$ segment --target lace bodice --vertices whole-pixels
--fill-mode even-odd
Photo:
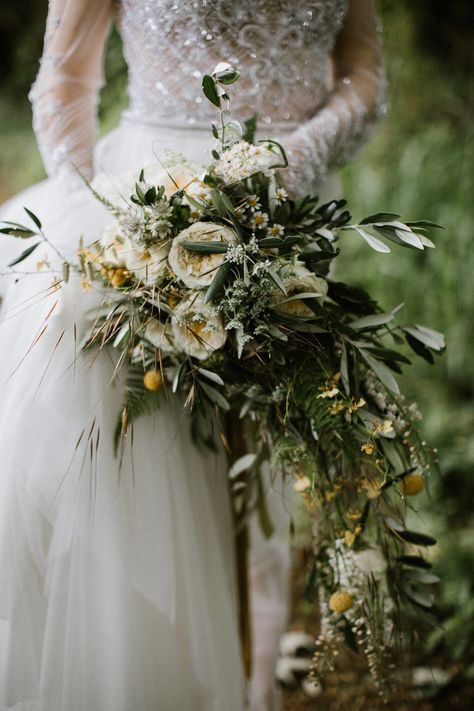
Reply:
[[[39,74],[30,94],[34,111],[34,126],[49,175],[74,167],[89,176],[92,172],[97,97],[102,81],[102,55],[110,24],[115,19],[122,37],[129,71],[130,115],[139,120],[163,120],[178,124],[207,124],[216,114],[201,93],[201,77],[221,61],[229,61],[241,71],[241,78],[233,93],[233,111],[240,120],[257,114],[261,125],[293,128],[286,142],[291,158],[290,184],[299,191],[323,180],[329,167],[343,163],[362,140],[374,119],[383,111],[383,77],[374,0],[238,0],[192,0],[183,3],[176,0],[50,0],[45,46]]]
[[[233,112],[241,119],[257,114],[259,120],[267,124],[276,121],[297,123],[312,117],[327,98],[331,74],[330,60],[335,40],[347,10],[348,0],[315,0],[311,2],[279,0],[197,0],[187,3],[178,3],[174,0],[124,0],[120,4],[118,22],[129,69],[130,109],[132,113],[191,123],[215,120],[215,111],[202,95],[200,80],[204,73],[209,73],[219,61],[227,60],[241,71],[239,83],[232,95]]]

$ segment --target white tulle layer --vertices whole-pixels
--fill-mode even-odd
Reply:
[[[129,436],[121,468],[112,450],[112,433],[120,407],[121,386],[110,386],[113,364],[106,354],[79,355],[77,349],[89,312],[100,298],[93,292],[84,292],[76,279],[64,290],[51,291],[52,275],[45,272],[23,277],[2,276],[0,283],[0,469],[0,709],[31,711],[242,711],[246,703],[238,634],[233,542],[224,455],[201,455],[191,441],[181,405],[170,398],[154,417],[141,418]],[[274,711],[280,704],[272,682],[277,642],[286,620],[289,555],[285,535],[289,517],[277,491],[269,499],[277,534],[266,542],[252,523],[251,600],[254,623],[254,676],[251,684],[249,709]],[[41,218],[47,236],[63,254],[72,255],[82,234],[87,242],[99,237],[110,216],[78,179],[52,178],[13,198],[0,212],[1,219],[24,221],[23,204]],[[153,163],[165,150],[180,151],[193,160],[205,162],[210,143],[208,134],[192,129],[181,131],[125,123],[97,146],[97,168],[112,175]],[[22,249],[18,241],[5,237],[0,244],[1,270]],[[33,271],[37,260],[47,257],[54,265],[60,259],[49,249],[41,246],[20,268]]]

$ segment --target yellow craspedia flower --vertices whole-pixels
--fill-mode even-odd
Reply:
[[[412,473],[404,477],[401,481],[401,488],[404,494],[408,496],[412,496],[417,494],[421,492],[424,488],[424,480],[422,475],[418,473]]]
[[[111,269],[110,282],[113,287],[118,288],[122,286],[128,280],[130,273],[125,269],[120,267],[116,269],[112,270]]]
[[[164,381],[160,372],[156,370],[150,370],[145,373],[144,378],[144,385],[147,390],[154,392],[158,391]]]
[[[329,607],[334,613],[342,614],[348,610],[353,606],[353,597],[349,592],[345,591],[339,591],[332,594],[329,599]]]

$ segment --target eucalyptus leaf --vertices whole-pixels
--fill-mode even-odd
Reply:
[[[426,609],[428,609],[432,607],[434,600],[434,596],[432,593],[418,590],[407,584],[404,588],[406,594],[409,599],[416,604]]]
[[[365,349],[359,348],[359,352],[374,373],[385,386],[389,390],[395,394],[399,394],[399,387],[394,377],[388,368],[381,362],[368,353]]]
[[[244,455],[235,461],[232,465],[229,470],[228,475],[230,479],[234,479],[238,477],[241,473],[250,469],[254,465],[257,458],[257,453],[249,453]]]
[[[17,238],[24,239],[37,235],[37,233],[27,228],[10,227],[0,228],[0,233],[12,236]]]
[[[113,342],[113,347],[117,348],[128,335],[130,329],[130,325],[127,321],[120,329]]]
[[[269,271],[268,274],[270,277],[281,291],[287,296],[287,292],[285,287],[283,281],[277,272],[273,271]]]
[[[397,558],[398,561],[406,565],[411,566],[418,568],[425,569],[429,569],[432,567],[430,563],[419,556],[411,555],[402,555]]]
[[[390,247],[380,240],[371,234],[357,226],[348,226],[347,229],[351,229],[357,232],[369,245],[373,249],[378,252],[383,253],[390,253],[391,251]]]
[[[436,539],[428,535],[410,531],[408,530],[398,531],[398,535],[405,541],[416,545],[427,546],[431,546],[436,545],[437,542]]]
[[[34,223],[38,228],[40,231],[42,228],[42,224],[38,217],[26,207],[23,207],[25,211],[32,220]]]
[[[422,227],[440,229],[446,229],[441,225],[432,221],[426,220],[418,220],[416,221],[407,221],[405,224],[410,227]]]
[[[391,321],[394,317],[394,313],[381,313],[377,314],[373,314],[366,316],[362,317],[351,322],[347,325],[356,330],[363,330],[363,329],[375,327],[383,325]]]
[[[441,579],[437,576],[431,573],[428,573],[421,570],[415,569],[405,571],[405,574],[408,578],[424,585],[432,585],[440,583]]]
[[[405,327],[404,331],[422,343],[429,348],[438,351],[445,349],[445,342],[443,334],[437,331],[416,324],[415,328]]]
[[[231,266],[230,262],[224,262],[219,268],[216,273],[204,297],[203,302],[205,304],[212,300],[214,297],[220,290],[226,281],[230,271]]]
[[[215,81],[210,75],[204,75],[202,81],[202,86],[203,92],[207,99],[214,105],[220,109],[221,103],[217,90],[216,86]]]
[[[200,386],[209,399],[217,405],[224,411],[230,411],[230,404],[222,394],[217,390],[211,386],[200,380]]]
[[[219,385],[224,386],[225,384],[221,377],[216,373],[203,368],[199,367],[198,372],[205,377],[213,382],[214,382]]]
[[[398,214],[389,212],[381,212],[364,218],[360,223],[361,225],[377,223],[384,222],[388,222],[399,219],[401,217]]]
[[[38,242],[24,250],[20,255],[7,265],[9,266],[7,267],[12,267],[20,263],[30,255],[32,254],[41,243],[42,242]]]
[[[179,244],[189,251],[204,254],[211,254],[226,253],[228,250],[228,244],[220,241],[198,242],[188,241],[184,241]]]

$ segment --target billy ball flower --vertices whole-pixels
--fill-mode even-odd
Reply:
[[[402,490],[405,495],[410,496],[416,495],[421,492],[424,488],[424,481],[423,476],[419,473],[413,473],[409,474],[402,478],[400,485]]]
[[[350,593],[345,590],[340,590],[340,591],[333,593],[329,599],[329,609],[341,615],[348,610],[350,610],[354,603],[354,599]]]
[[[205,288],[211,283],[215,275],[215,271],[226,259],[226,253],[214,253],[208,254],[192,251],[183,246],[183,242],[220,242],[230,244],[235,243],[236,235],[234,231],[222,225],[208,222],[197,222],[179,233],[173,240],[168,259],[172,270],[185,286],[193,288]]]
[[[342,614],[348,610],[352,607],[354,603],[353,596],[349,592],[345,591],[339,591],[332,594],[329,599],[329,608],[334,612],[338,614]]]
[[[152,369],[147,371],[144,375],[144,386],[148,391],[155,392],[159,390],[163,383],[163,378],[160,372],[154,369]]]

